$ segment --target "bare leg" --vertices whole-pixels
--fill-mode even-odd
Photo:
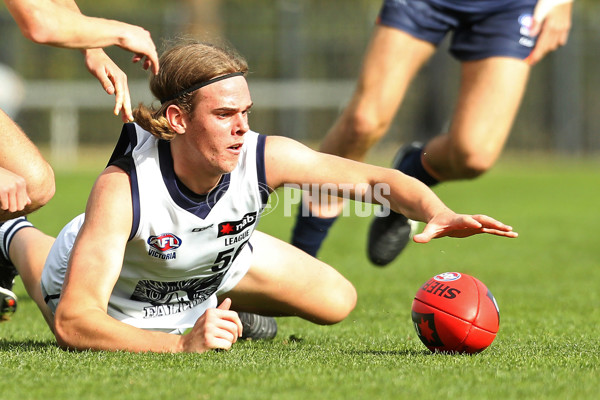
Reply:
[[[455,112],[448,133],[437,136],[427,143],[423,151],[413,152],[404,159],[407,163],[402,167],[403,172],[411,174],[429,184],[436,182],[457,179],[475,178],[492,167],[501,153],[510,131],[524,92],[529,72],[529,68],[526,63],[518,59],[503,57],[495,57],[482,60],[462,63],[461,84]],[[369,259],[376,265],[385,266],[396,258],[409,242],[411,228],[410,223],[403,215],[392,213],[387,217],[375,218],[369,230],[368,249]]]
[[[377,26],[368,47],[356,89],[350,102],[328,133],[320,147],[321,151],[360,161],[364,159],[368,151],[387,131],[401,103],[412,80],[421,67],[434,53],[435,47],[430,43],[415,38],[399,30],[383,26]]]
[[[334,324],[346,318],[356,304],[356,292],[352,284],[334,269],[328,265],[310,256],[289,244],[260,232],[255,232],[251,240],[253,247],[253,264],[249,271],[233,290],[223,295],[232,299],[232,308],[236,310],[274,316],[297,316],[319,324]]]
[[[2,144],[0,152],[0,170],[5,170],[25,180],[26,188],[26,193],[32,202],[20,210],[14,211],[6,209],[6,205],[0,203],[0,221],[5,221],[31,212],[39,208],[48,202],[54,194],[55,188],[53,171],[49,164],[45,161],[36,147],[22,131],[4,112],[0,109],[0,140]]]
[[[365,55],[364,61],[354,94],[347,106],[324,138],[320,148],[322,152],[328,153],[359,161],[363,161],[368,151],[387,131],[397,111],[414,76],[435,51],[435,46],[430,43],[413,37],[397,29],[384,26],[376,26]],[[329,230],[344,206],[344,201],[335,197],[320,199],[318,194],[305,193],[292,234],[291,243],[310,254],[316,255]]]
[[[365,55],[364,62],[354,94],[349,103],[325,137],[320,147],[320,151],[359,161],[363,161],[370,148],[378,142],[386,133],[402,101],[411,82],[424,63],[431,57],[436,47],[430,43],[413,37],[397,29],[384,26],[376,26]],[[338,203],[338,207],[330,207],[322,210],[314,203],[311,209],[316,216],[331,217],[340,214],[344,202],[332,198],[333,204]]]
[[[27,291],[30,297],[35,301],[52,331],[53,331],[53,315],[43,299],[40,285],[42,272],[46,259],[51,247],[54,242],[54,238],[47,235],[35,228],[31,227],[27,227],[19,230],[12,239],[9,251],[11,260],[17,269]]]
[[[527,84],[530,68],[525,62],[513,58],[496,57],[478,61],[464,62],[462,66],[460,90],[455,112],[448,132],[434,138],[426,145],[423,160],[425,167],[432,176],[441,181],[470,178],[477,177],[492,167],[500,155],[508,137],[518,110]]]

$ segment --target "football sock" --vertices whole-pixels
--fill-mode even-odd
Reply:
[[[332,225],[336,221],[337,217],[327,218],[322,218],[315,216],[309,211],[302,206],[299,206],[296,223],[293,229],[291,243],[298,248],[315,257],[317,254]]]
[[[21,229],[27,227],[34,227],[25,217],[20,217],[0,223],[0,257],[10,262],[9,251],[10,243],[15,234]]]
[[[402,172],[410,176],[417,178],[428,186],[434,186],[440,182],[430,175],[426,170],[423,165],[421,156],[424,148],[419,148],[411,151],[406,154],[401,161],[398,169]]]

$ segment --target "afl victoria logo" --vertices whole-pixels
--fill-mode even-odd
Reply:
[[[179,238],[173,234],[169,233],[165,233],[157,236],[150,236],[147,241],[148,244],[155,249],[161,252],[164,252],[174,250],[180,247],[182,242],[180,238]]]

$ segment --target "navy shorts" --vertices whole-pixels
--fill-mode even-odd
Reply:
[[[479,0],[475,1],[445,0],[385,0],[376,23],[399,29],[416,38],[424,40],[438,46],[449,32],[453,32],[449,50],[454,57],[461,61],[477,60],[495,56],[502,56],[526,59],[535,45],[535,38],[529,37],[529,28],[536,0],[503,1]],[[488,8],[474,11],[467,8],[474,8],[473,3],[477,3],[479,8],[483,5],[488,5]],[[500,8],[497,3],[503,3]],[[464,7],[470,3],[471,7]]]

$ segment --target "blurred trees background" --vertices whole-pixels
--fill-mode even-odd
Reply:
[[[208,40],[225,40],[238,49],[249,61],[251,72],[249,79],[251,90],[256,81],[255,110],[251,116],[251,128],[262,133],[288,135],[314,144],[322,138],[351,93],[381,0],[152,0],[101,0],[78,0],[78,4],[84,14],[119,20],[142,26],[150,31],[160,50],[164,42],[182,35],[189,35]],[[600,59],[600,3],[596,0],[576,0],[574,22],[569,44],[534,67],[528,91],[508,144],[510,148],[582,154],[600,151],[600,74],[596,73]],[[96,81],[86,70],[80,52],[37,45],[24,39],[6,9],[0,11],[0,61],[18,73],[27,88],[36,83],[50,89],[56,84],[86,82],[97,85],[88,97],[97,107],[77,108],[79,144],[113,143],[120,130],[120,119],[112,116],[110,100]],[[415,81],[393,127],[381,145],[428,137],[442,130],[452,109],[458,81],[458,65],[443,48],[428,64]],[[51,118],[50,109],[29,104],[26,96],[16,120],[36,142],[42,144],[50,141]],[[131,55],[118,48],[108,48],[107,52],[129,76],[130,83],[137,88],[133,93],[133,103],[152,100],[144,89],[148,74],[130,61]],[[310,96],[294,105],[293,99],[301,96],[298,91],[302,88],[324,88],[330,96],[322,105],[318,100],[323,96],[314,93],[314,106]],[[280,100],[268,102],[272,95],[268,88],[279,88]],[[58,103],[65,94],[55,90],[45,95],[55,96]],[[292,104],[282,108],[281,103]]]

